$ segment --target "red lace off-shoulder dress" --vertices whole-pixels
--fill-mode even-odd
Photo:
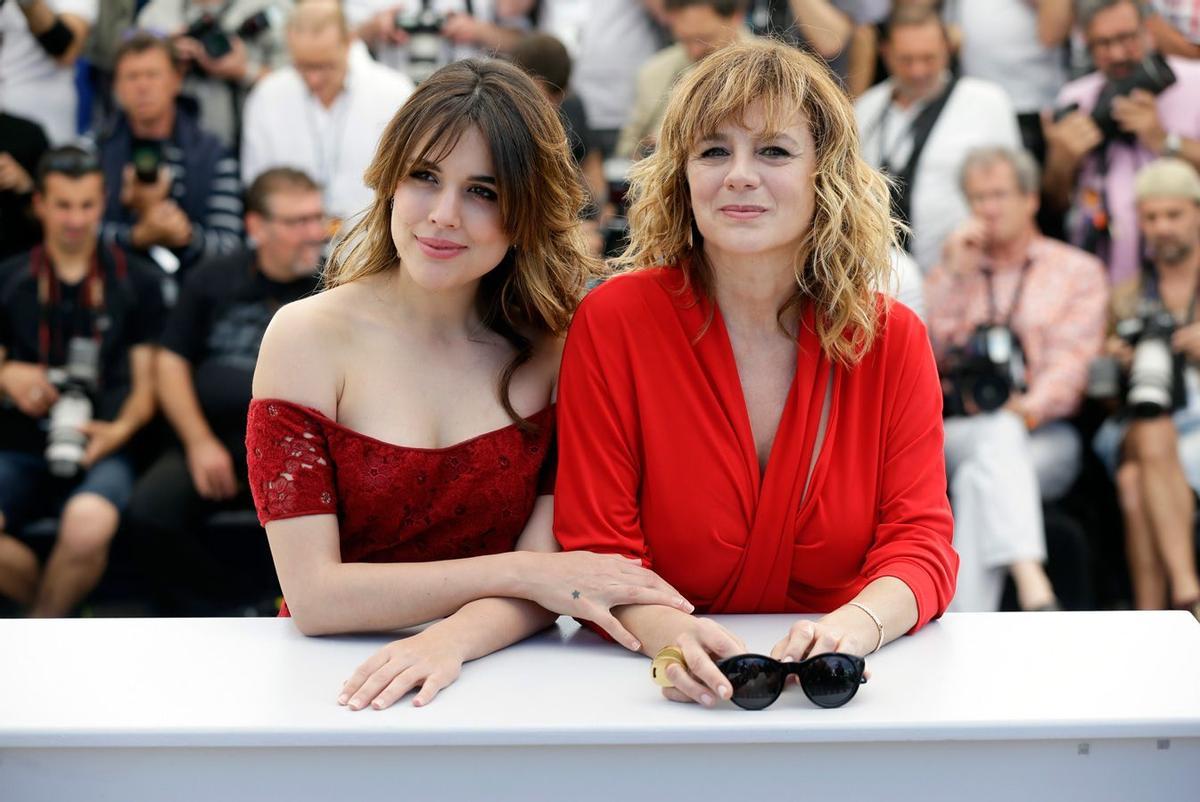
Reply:
[[[553,442],[555,419],[553,404],[530,417],[537,431],[526,434],[513,424],[437,450],[385,443],[343,426],[314,409],[277,399],[253,399],[248,413],[247,458],[252,492],[261,523],[309,515],[334,514],[338,519],[342,562],[423,562],[470,557],[512,550],[532,511],[537,495],[553,493]],[[280,615],[288,615],[286,602]]]

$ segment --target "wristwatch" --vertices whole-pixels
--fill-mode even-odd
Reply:
[[[1173,158],[1177,157],[1181,154],[1183,142],[1181,136],[1176,133],[1168,133],[1165,138],[1162,153],[1163,157]]]

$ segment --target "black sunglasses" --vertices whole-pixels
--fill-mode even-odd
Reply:
[[[784,663],[763,655],[745,654],[725,658],[715,664],[732,683],[732,702],[746,710],[759,710],[767,707],[778,699],[789,675],[796,675],[805,694],[814,704],[824,708],[834,708],[844,705],[854,697],[860,685],[867,683],[864,674],[866,664],[862,657],[835,652],[810,657],[804,661]]]

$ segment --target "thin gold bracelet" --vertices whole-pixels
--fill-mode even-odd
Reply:
[[[882,646],[884,639],[884,627],[882,621],[874,612],[864,605],[856,601],[847,602],[847,606],[853,606],[861,610],[869,616],[877,627],[878,633],[878,641],[871,653],[877,652]]]

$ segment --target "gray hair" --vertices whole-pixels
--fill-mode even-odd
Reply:
[[[971,171],[990,167],[998,163],[1007,163],[1012,169],[1017,179],[1019,189],[1025,194],[1035,194],[1040,192],[1040,169],[1034,157],[1025,149],[1015,149],[1005,146],[983,146],[970,150],[962,163],[959,174],[960,189],[966,195],[966,180]]]
[[[1075,0],[1074,4],[1075,18],[1078,29],[1086,32],[1097,14],[1112,7],[1127,3],[1133,4],[1137,10],[1139,20],[1145,20],[1148,14],[1146,6],[1143,0]]]

